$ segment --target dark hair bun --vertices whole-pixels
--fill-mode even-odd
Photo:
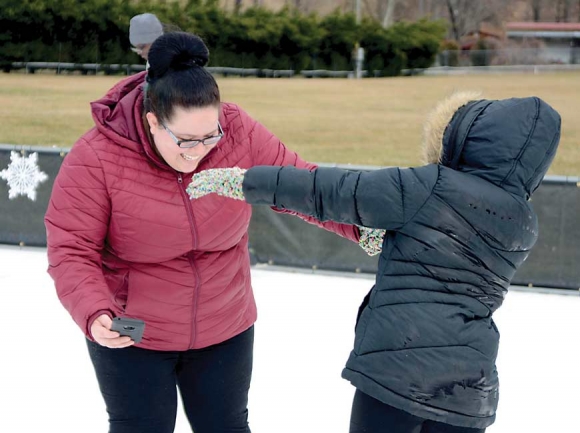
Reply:
[[[173,71],[179,71],[189,69],[195,67],[203,67],[208,64],[209,56],[209,50],[201,38],[194,34],[183,32],[173,32],[164,34],[155,40],[150,49],[148,57],[149,65],[148,76],[150,80],[155,80]]]

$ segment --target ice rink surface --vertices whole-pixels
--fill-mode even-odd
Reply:
[[[259,269],[253,270],[253,283],[259,314],[255,336],[254,372],[250,397],[250,424],[253,433],[347,433],[351,401],[354,389],[340,374],[352,346],[357,308],[372,284],[372,279]],[[87,352],[84,337],[57,299],[52,281],[46,272],[47,265],[45,249],[0,246],[0,288],[2,344],[0,360],[0,387],[3,402],[0,406],[0,432],[7,433],[106,433],[108,428],[107,416]],[[579,433],[580,427],[577,414],[580,400],[580,300],[577,291],[574,296],[527,292],[515,289],[510,291],[503,305],[494,316],[501,334],[498,368],[500,379],[500,401],[496,423],[488,429],[488,433]],[[175,432],[180,433],[191,432],[184,416],[180,409]]]

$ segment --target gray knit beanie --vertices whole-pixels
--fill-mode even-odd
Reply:
[[[133,17],[130,21],[129,34],[130,43],[134,46],[150,44],[156,39],[163,34],[163,28],[161,23],[155,15],[150,13],[144,13]]]

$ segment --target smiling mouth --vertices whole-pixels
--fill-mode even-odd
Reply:
[[[182,158],[186,160],[187,161],[195,161],[199,159],[199,156],[192,156],[185,154],[181,154]]]

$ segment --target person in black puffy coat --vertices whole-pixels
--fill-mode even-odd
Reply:
[[[538,97],[487,100],[474,93],[457,93],[441,102],[425,126],[425,166],[409,168],[388,168],[371,171],[350,170],[337,168],[297,169],[293,167],[255,167],[248,170],[218,169],[196,174],[188,191],[193,199],[215,191],[220,195],[245,199],[248,203],[269,205],[310,215],[318,219],[358,225],[384,231],[375,283],[359,310],[354,346],[342,375],[356,387],[350,432],[428,433],[435,432],[482,432],[494,422],[499,398],[499,382],[495,364],[500,336],[491,315],[502,303],[514,274],[528,256],[538,237],[538,221],[529,200],[540,184],[555,155],[560,136],[561,122],[559,113]]]

